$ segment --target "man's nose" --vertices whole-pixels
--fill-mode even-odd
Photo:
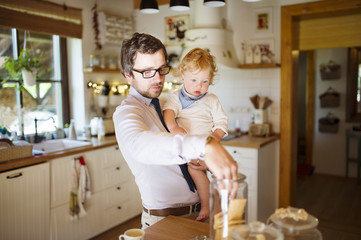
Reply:
[[[161,76],[159,72],[160,71],[157,71],[153,78],[155,80],[162,81],[164,76]]]

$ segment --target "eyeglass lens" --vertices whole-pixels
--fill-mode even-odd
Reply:
[[[142,73],[143,78],[151,78],[155,76],[156,72],[160,72],[158,73],[163,76],[163,75],[167,75],[169,73],[170,69],[170,67],[168,66],[164,67],[162,67],[158,69],[152,69],[143,71],[139,71],[135,70],[137,72]]]

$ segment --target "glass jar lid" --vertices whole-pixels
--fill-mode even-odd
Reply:
[[[318,223],[319,223],[318,219],[313,216],[309,214],[303,209],[302,209],[290,207],[286,208],[283,208],[277,209],[273,215],[269,218],[270,221],[279,227],[286,229],[290,232],[306,230],[311,229],[317,227]]]
[[[270,226],[268,226],[263,223],[258,221],[254,221],[247,225],[241,225],[233,230],[231,234],[232,238],[232,240],[283,240],[284,238],[283,234],[276,229]]]

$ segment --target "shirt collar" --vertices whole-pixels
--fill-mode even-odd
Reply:
[[[132,95],[133,96],[143,103],[148,106],[150,106],[152,99],[153,98],[149,98],[145,97],[138,92],[134,87],[130,86],[129,95]]]

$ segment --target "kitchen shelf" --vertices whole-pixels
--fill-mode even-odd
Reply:
[[[281,65],[277,63],[263,63],[261,64],[245,64],[239,65],[239,68],[244,69],[249,69],[266,68],[273,68],[280,67]]]
[[[106,69],[94,68],[96,69],[90,68],[85,68],[82,70],[86,73],[106,73],[121,74],[121,71],[118,69]]]

